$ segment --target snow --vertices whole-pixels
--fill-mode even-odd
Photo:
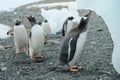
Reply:
[[[80,21],[80,19],[79,15],[76,10],[77,9],[77,5],[76,7],[75,2],[69,2],[68,6],[68,10],[67,8],[62,8],[61,10],[53,9],[49,10],[41,9],[41,13],[44,18],[47,19],[50,25],[52,34],[56,34],[56,32],[58,32],[61,28],[62,30],[62,26],[64,22],[66,19],[67,18],[70,16],[76,17],[75,18],[75,20],[73,21],[78,22]],[[64,4],[60,3],[58,4],[62,4],[62,5]]]
[[[36,7],[40,8],[44,7],[48,7],[61,6],[65,6],[72,5],[74,3],[72,2],[58,2],[60,3],[55,3],[47,4],[43,4],[37,5],[39,4],[27,6],[28,10],[30,8]]]

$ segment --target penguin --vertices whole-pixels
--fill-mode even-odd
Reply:
[[[21,48],[23,48],[25,53],[28,54],[28,38],[27,33],[25,27],[20,20],[16,20],[14,27],[14,44],[15,42],[16,52],[14,53],[18,54],[19,53]]]
[[[30,59],[34,61],[35,60],[38,58],[44,57],[41,55],[41,51],[43,50],[44,44],[44,32],[42,26],[41,26],[37,23],[36,22],[35,18],[32,16],[27,16],[26,18],[31,22],[29,23],[33,23],[31,24],[32,26],[31,31],[29,37],[29,51]]]
[[[11,30],[10,28],[7,32],[7,35],[9,35],[13,36],[14,32],[14,31],[13,27]]]
[[[82,17],[79,24],[77,24],[79,25],[75,27],[70,30],[66,35],[63,40],[60,48],[59,63],[60,66],[59,67],[63,69],[67,67],[67,69],[68,67],[70,71],[78,71],[78,67],[76,66],[75,65],[78,58],[79,54],[81,54],[82,49],[86,40],[87,32],[88,32],[87,28],[87,24],[89,20],[90,16],[92,12],[91,9],[88,14]],[[86,19],[84,18],[85,16],[86,18]]]
[[[48,36],[51,34],[51,30],[49,24],[47,20],[45,20],[42,22],[42,26],[44,31],[45,38],[45,42],[47,42],[48,38]]]
[[[71,16],[67,18],[63,24],[62,31],[62,36],[65,36],[73,27],[73,20],[74,18],[75,17]]]

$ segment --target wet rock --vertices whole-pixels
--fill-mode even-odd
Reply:
[[[8,68],[6,67],[2,67],[1,70],[4,71]]]
[[[49,62],[50,66],[54,64],[51,62]]]
[[[0,50],[4,50],[6,48],[4,46],[0,45]]]
[[[13,46],[7,45],[3,47],[6,49],[11,49],[12,47]]]

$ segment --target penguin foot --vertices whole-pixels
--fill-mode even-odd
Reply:
[[[29,58],[33,61],[37,59],[33,57],[32,57]]]
[[[28,49],[26,48],[24,48],[24,51],[27,55],[28,53]]]
[[[30,57],[31,60],[34,61],[40,58],[43,58],[43,56],[39,56],[41,57]]]
[[[18,50],[16,50],[15,54],[17,54],[21,51]]]
[[[39,58],[44,57],[39,53],[34,53],[34,56],[32,57],[38,57]]]
[[[70,69],[70,71],[75,72],[79,71],[79,70],[77,66],[72,66]]]
[[[34,56],[31,56],[30,59],[34,61],[35,60],[41,58],[43,58],[43,56],[38,53],[35,53]]]

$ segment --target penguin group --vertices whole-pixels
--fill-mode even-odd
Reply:
[[[26,17],[30,23],[31,25],[31,27],[26,27],[23,25],[21,20],[16,20],[14,26],[14,28],[9,30],[7,33],[7,35],[12,34],[10,33],[14,33],[14,43],[16,48],[16,52],[14,53],[18,54],[16,53],[20,53],[20,49],[24,48],[23,49],[26,54],[29,54],[31,60],[33,60],[33,61],[39,58],[43,57],[41,53],[42,49],[43,50],[45,43],[46,45],[47,39],[47,35],[51,33],[50,27],[48,22],[47,20],[43,21],[44,23],[43,27],[41,23],[42,22],[38,22],[37,24],[35,17],[31,16],[26,16]],[[28,35],[27,30],[30,30],[30,32]],[[43,28],[44,27],[46,28]]]
[[[82,49],[86,40],[86,36],[88,31],[87,28],[87,24],[89,20],[90,16],[92,13],[91,9],[88,14],[82,17],[81,18],[79,23],[78,26],[74,27],[73,26],[73,21],[74,17],[72,16],[68,17],[63,24],[62,30],[62,34],[64,37],[62,41],[60,46],[59,57],[59,64],[57,68],[59,68],[64,69],[66,65],[67,67],[70,71],[78,71],[78,67],[76,66],[76,62],[78,58],[79,54],[81,54]],[[14,25],[14,29],[8,31],[7,34],[10,34],[12,31],[14,34],[14,41],[16,49],[16,53],[19,53],[20,48],[24,48],[23,49],[26,54],[29,54],[31,60],[35,60],[39,58],[43,57],[41,53],[43,49],[45,44],[47,43],[48,37],[51,33],[51,32],[50,28],[49,23],[46,19],[42,22],[37,22],[35,18],[36,17],[30,16],[26,16],[26,17],[31,24],[32,27],[25,28],[25,27],[20,20],[16,20],[15,24]],[[30,32],[27,37],[27,30],[30,29]]]

